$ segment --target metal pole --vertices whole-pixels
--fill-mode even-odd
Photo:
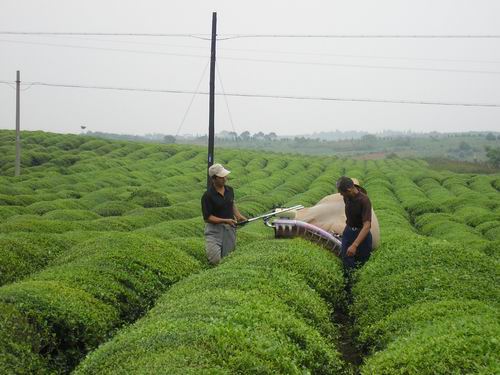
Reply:
[[[214,126],[215,116],[215,74],[216,52],[216,39],[217,13],[213,11],[212,18],[212,26],[211,49],[210,76],[210,80],[209,87],[210,91],[209,98],[209,130],[208,139],[207,182],[207,189],[210,185],[210,179],[208,175],[208,168],[213,165],[214,157],[214,132],[215,124]]]
[[[21,156],[20,133],[20,71],[17,71],[16,88],[16,149],[15,172],[16,177],[20,175],[20,162]]]

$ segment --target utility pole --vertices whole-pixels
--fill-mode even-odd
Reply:
[[[215,74],[216,52],[216,40],[217,32],[216,34],[217,22],[217,13],[213,11],[212,18],[212,26],[211,49],[210,75],[209,90],[209,123],[208,146],[208,153],[207,180],[207,189],[210,185],[210,178],[208,175],[208,168],[213,165],[214,157],[214,134],[215,124],[214,126],[215,118]]]
[[[21,156],[20,133],[20,71],[17,71],[16,84],[16,149],[15,172],[16,177],[20,175],[20,163]]]

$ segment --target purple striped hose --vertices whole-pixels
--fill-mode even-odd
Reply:
[[[341,240],[332,234],[314,225],[302,221],[286,219],[278,219],[272,222],[274,229],[276,238],[291,238],[299,236],[319,244],[338,255],[340,254],[341,244]]]

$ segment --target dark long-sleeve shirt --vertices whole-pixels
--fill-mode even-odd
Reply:
[[[371,202],[367,195],[360,191],[354,198],[348,198],[344,197],[346,219],[346,224],[350,227],[361,228],[364,222],[369,221],[371,222],[372,216],[372,207]]]
[[[234,193],[233,189],[229,186],[225,186],[224,196],[217,192],[213,186],[210,186],[208,190],[204,193],[201,199],[201,203],[203,216],[205,221],[207,221],[210,215],[225,219],[234,219]]]

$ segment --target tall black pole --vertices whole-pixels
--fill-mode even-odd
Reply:
[[[214,126],[215,118],[215,74],[216,52],[216,39],[217,13],[213,11],[212,18],[212,26],[211,49],[210,75],[209,92],[209,124],[208,145],[207,188],[210,186],[210,179],[208,175],[208,168],[212,165],[214,160],[214,132],[215,124]]]
[[[20,133],[20,71],[17,71],[16,78],[16,148],[15,171],[15,175],[16,177],[20,175],[20,163],[21,156]]]

